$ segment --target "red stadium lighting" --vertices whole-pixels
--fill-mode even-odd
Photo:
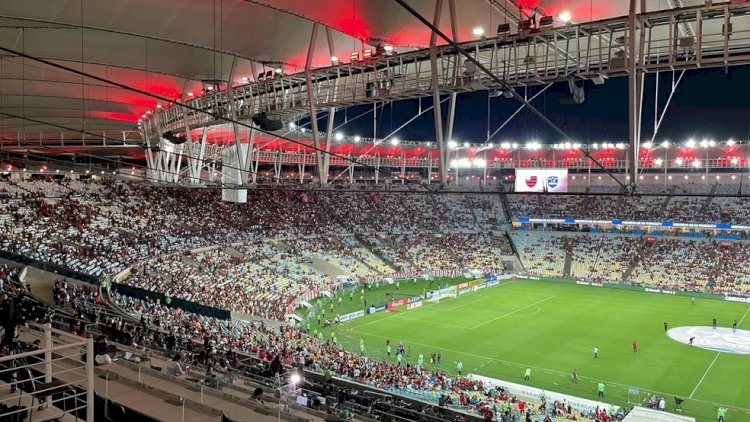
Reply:
[[[187,95],[189,97],[194,97],[194,93],[192,92],[188,92]]]

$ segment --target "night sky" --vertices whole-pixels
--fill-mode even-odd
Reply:
[[[750,101],[745,93],[750,79],[750,67],[732,67],[727,74],[722,68],[687,71],[674,96],[656,140],[684,141],[692,137],[698,139],[708,138],[722,141],[730,138],[747,140],[750,121]],[[604,85],[598,86],[589,81],[578,81],[586,87],[586,102],[580,105],[573,104],[567,83],[556,83],[532,103],[577,142],[627,142],[627,77],[608,79]],[[486,140],[488,118],[487,91],[460,94],[457,106],[454,140],[460,141],[481,142]],[[525,142],[534,140],[544,143],[555,143],[563,140],[531,111],[523,110],[501,131],[490,141],[497,142],[510,141]],[[384,137],[419,111],[419,100],[405,100],[386,105],[378,118],[377,137]],[[353,107],[336,114],[336,125],[349,121],[339,130],[348,136],[373,137],[373,115],[369,113],[355,120],[354,116],[373,108],[369,105]],[[431,109],[396,134],[401,140],[434,141],[433,113]],[[642,140],[650,139],[653,131],[656,74],[647,74],[645,82]],[[515,99],[491,98],[489,122],[492,133],[521,105]],[[668,98],[673,72],[661,72],[658,100],[661,109]],[[431,97],[420,100],[423,110],[433,104]],[[532,87],[527,90],[529,98],[542,87]],[[325,129],[325,118],[320,118],[321,130]],[[447,100],[443,105],[443,115],[447,113]],[[525,91],[521,87],[516,91],[523,96]]]

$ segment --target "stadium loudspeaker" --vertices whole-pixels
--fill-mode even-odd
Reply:
[[[252,120],[260,129],[268,131],[277,131],[283,129],[283,123],[279,120],[272,120],[267,117],[266,113],[258,113],[252,117]]]

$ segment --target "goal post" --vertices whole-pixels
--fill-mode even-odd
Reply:
[[[457,288],[454,286],[449,287],[437,290],[431,292],[431,294],[427,300],[428,302],[432,302],[439,303],[441,299],[453,298],[457,298]]]

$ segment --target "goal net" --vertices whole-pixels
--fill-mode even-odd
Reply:
[[[440,300],[450,298],[457,298],[457,290],[455,286],[450,286],[452,287],[444,288],[439,290],[433,291],[431,297],[426,301],[430,302],[434,302],[439,303]]]

